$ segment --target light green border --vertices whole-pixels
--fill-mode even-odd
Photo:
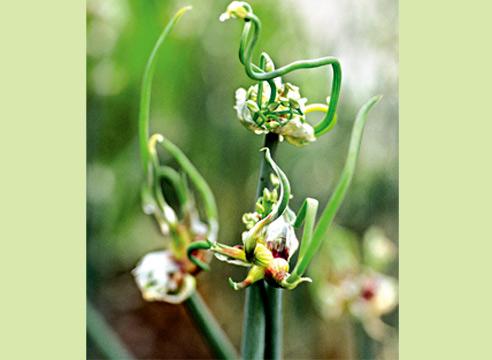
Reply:
[[[400,360],[426,359],[433,360],[467,359],[472,360],[492,359],[491,331],[488,326],[492,319],[491,253],[492,237],[487,227],[491,225],[492,151],[490,106],[492,102],[491,40],[492,28],[492,5],[486,1],[441,1],[401,0],[400,5],[400,289]]]
[[[491,220],[491,122],[488,108],[491,101],[491,8],[486,1],[449,2],[445,1],[401,0],[400,5],[400,73],[401,77],[400,148],[400,226],[400,303],[400,359],[492,359],[489,324],[491,320],[491,236],[487,228]],[[0,147],[2,183],[0,190],[2,256],[0,266],[2,290],[0,327],[2,339],[0,359],[83,359],[85,349],[85,2],[52,0],[1,4],[0,34],[2,44],[0,94]]]
[[[7,1],[0,5],[0,148],[0,205],[1,209],[0,224],[0,273],[1,279],[0,302],[0,359],[85,359],[85,347],[85,1],[48,0],[44,1]]]

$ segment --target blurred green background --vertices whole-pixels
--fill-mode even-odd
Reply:
[[[137,125],[140,83],[146,60],[162,28],[179,7],[190,4],[194,7],[177,25],[160,53],[154,81],[151,114],[151,128],[166,135],[184,151],[208,181],[217,199],[220,219],[220,241],[230,244],[239,243],[242,230],[241,215],[253,208],[262,137],[252,135],[240,125],[233,110],[235,89],[252,85],[236,57],[242,24],[237,21],[219,23],[218,18],[230,1],[87,0],[87,295],[136,358],[168,359],[173,358],[212,358],[211,354],[182,307],[159,303],[144,303],[129,271],[146,252],[162,248],[163,243],[150,218],[142,213],[139,200],[141,176],[137,140]],[[357,109],[373,95],[384,94],[383,100],[370,115],[353,184],[335,222],[360,237],[372,225],[378,225],[393,242],[398,242],[398,5],[396,0],[306,0],[259,0],[250,2],[263,23],[258,49],[267,51],[278,66],[295,60],[330,55],[338,57],[342,65],[343,79],[337,127],[315,143],[300,149],[285,143],[280,144],[277,160],[290,179],[294,196],[291,205],[296,209],[306,196],[314,197],[325,205],[344,163],[351,128]],[[285,359],[315,358],[348,359],[357,357],[356,338],[347,319],[329,320],[322,316],[307,284],[294,291],[285,293]],[[239,348],[244,292],[234,292],[227,283],[227,277],[242,278],[245,271],[214,260],[211,271],[198,276],[199,290],[225,330]],[[328,94],[332,74],[324,68],[287,75],[287,80],[301,87],[301,93],[312,102],[323,102]],[[397,336],[393,334],[375,347],[377,358],[397,359]],[[88,358],[104,358],[96,345],[88,339]],[[397,328],[397,310],[383,318],[388,324]],[[397,276],[396,262],[388,274]]]

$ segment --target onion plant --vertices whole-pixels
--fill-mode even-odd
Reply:
[[[146,65],[142,85],[139,124],[140,153],[144,178],[142,188],[143,212],[153,217],[164,239],[162,251],[147,254],[132,272],[144,298],[149,301],[163,301],[174,304],[185,303],[214,351],[217,357],[231,359],[239,356],[196,291],[196,278],[200,271],[208,271],[213,257],[248,269],[246,277],[239,282],[229,278],[230,287],[238,291],[245,289],[246,294],[241,356],[245,359],[280,359],[282,355],[282,291],[291,291],[312,281],[306,274],[311,261],[326,238],[326,234],[347,192],[354,173],[363,132],[368,113],[381,97],[374,97],[363,105],[355,118],[345,166],[328,202],[323,207],[317,221],[319,201],[307,197],[297,211],[291,208],[292,188],[287,175],[275,161],[278,144],[283,141],[298,147],[307,146],[332,130],[337,120],[336,112],[341,88],[341,65],[335,57],[295,61],[284,66],[276,67],[271,57],[262,51],[256,64],[253,59],[262,24],[248,3],[233,0],[219,20],[238,19],[244,24],[239,43],[239,60],[246,74],[254,83],[247,89],[240,88],[236,92],[235,110],[240,123],[254,135],[265,137],[261,160],[255,207],[241,218],[245,228],[239,243],[232,246],[221,242],[218,236],[218,210],[209,186],[198,170],[180,149],[165,136],[148,132],[152,81],[158,52],[174,25],[190,7],[183,8],[176,13],[159,37]],[[326,66],[334,75],[326,103],[310,103],[302,95],[299,87],[282,79],[288,73]],[[159,150],[165,151],[174,158],[179,168],[175,169],[161,164]],[[315,112],[323,113],[322,120],[312,125],[307,116]],[[176,204],[171,204],[167,198],[170,193],[176,194]],[[303,232],[299,243],[296,230]],[[294,265],[292,258],[297,251],[298,255]]]

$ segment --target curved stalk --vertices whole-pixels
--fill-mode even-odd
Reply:
[[[176,23],[187,11],[191,10],[191,6],[187,6],[180,9],[173,17],[164,29],[158,39],[154,47],[148,60],[144,71],[142,83],[140,99],[139,122],[139,140],[142,166],[145,174],[148,171],[149,153],[147,146],[149,134],[150,100],[151,102],[151,87],[155,69],[158,51],[166,38]]]
[[[189,201],[187,191],[186,183],[185,179],[182,175],[172,168],[167,166],[159,166],[157,169],[157,174],[159,178],[165,179],[171,183],[176,193],[180,207],[183,208],[188,201]]]
[[[218,211],[214,196],[207,182],[196,168],[180,149],[166,138],[163,137],[161,144],[174,158],[188,176],[190,180],[195,187],[203,203],[206,216],[209,227],[207,237],[209,241],[216,242],[216,240],[218,229]]]
[[[371,108],[381,99],[381,95],[372,98],[362,106],[357,115],[352,132],[347,159],[342,173],[334,191],[323,212],[317,225],[310,243],[303,256],[298,259],[293,275],[300,276],[305,272],[313,257],[317,252],[326,235],[326,233],[334,218],[346,194],[354,173],[356,164],[358,157],[362,136],[368,113]]]
[[[299,259],[303,258],[310,244],[312,239],[312,235],[314,231],[316,216],[318,208],[318,200],[311,198],[306,198],[303,203],[297,215],[296,220],[293,226],[298,229],[304,222],[304,226],[299,253]],[[293,273],[296,273],[295,269]]]

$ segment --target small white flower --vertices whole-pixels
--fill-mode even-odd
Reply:
[[[142,259],[132,273],[144,299],[148,301],[163,301],[171,303],[180,303],[189,297],[194,290],[195,286],[195,279],[191,275],[182,273],[179,265],[174,259],[170,251],[156,251],[148,254]]]
[[[378,273],[369,273],[371,274],[361,276],[359,280],[360,288],[359,295],[350,303],[349,308],[350,313],[359,319],[370,336],[376,339],[382,339],[390,327],[381,320],[381,316],[390,312],[395,308],[398,303],[398,297],[397,282],[394,278]]]
[[[351,302],[350,310],[352,314],[360,318],[378,318],[394,309],[398,302],[397,282],[394,278],[378,273],[369,273],[371,274],[361,275],[357,281],[359,285],[359,291],[357,297]]]

